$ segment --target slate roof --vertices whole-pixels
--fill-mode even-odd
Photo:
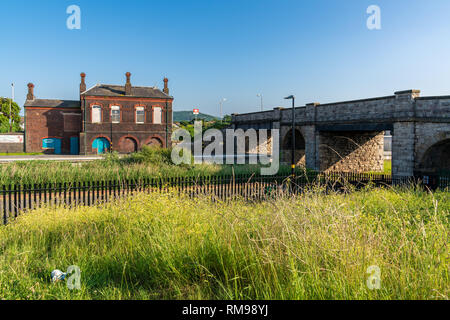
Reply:
[[[80,108],[81,106],[80,101],[78,100],[69,100],[47,99],[35,99],[33,100],[26,100],[25,104],[23,105],[26,107],[46,107],[65,108]]]
[[[121,96],[125,96],[125,86],[115,85],[99,84],[95,86],[82,93],[82,95],[91,96],[103,96],[110,97]],[[172,98],[172,96],[166,94],[162,91],[154,87],[142,87],[132,86],[131,93],[128,97],[151,98],[164,98],[162,99]]]

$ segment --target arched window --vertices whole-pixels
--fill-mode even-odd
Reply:
[[[161,124],[162,122],[162,108],[160,107],[154,107],[153,110],[153,123],[156,124]]]
[[[101,107],[97,105],[93,105],[95,106],[92,106],[92,111],[91,115],[92,123],[101,123]]]

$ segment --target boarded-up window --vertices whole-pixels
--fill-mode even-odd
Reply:
[[[136,123],[141,124],[145,122],[145,112],[144,107],[136,107]]]
[[[162,122],[162,111],[161,107],[154,107],[153,110],[153,123],[156,124],[161,124]]]
[[[101,107],[99,106],[92,106],[92,123],[101,123]]]
[[[111,109],[111,115],[112,123],[120,123],[120,107],[118,106],[112,106]]]

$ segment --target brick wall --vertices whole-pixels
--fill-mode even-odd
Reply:
[[[166,148],[166,138],[167,140],[167,145],[171,147],[172,119],[172,102],[169,100],[166,107],[166,101],[162,99],[141,99],[129,97],[123,98],[91,97],[85,97],[82,106],[82,112],[86,111],[86,123],[84,132],[81,136],[80,143],[80,153],[92,154],[97,152],[92,147],[92,143],[96,138],[103,137],[107,139],[112,145],[112,149],[121,153],[130,153],[135,146],[138,150],[146,145],[159,145]],[[92,123],[92,105],[97,105],[101,107],[101,123]],[[120,106],[120,113],[121,117],[120,122],[111,124],[111,106]],[[162,111],[162,124],[153,124],[153,111],[155,107],[160,107]],[[136,123],[136,107],[144,107],[145,115],[145,121],[141,124]],[[168,133],[166,133],[166,123],[167,125]]]
[[[45,108],[25,107],[25,125],[26,135],[25,148],[26,152],[53,152],[50,150],[43,150],[42,141],[45,138],[60,138],[62,142],[62,153],[66,154],[70,153],[70,137],[78,137],[81,130],[81,110],[69,108]]]

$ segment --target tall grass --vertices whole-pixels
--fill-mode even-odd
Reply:
[[[434,194],[412,189],[366,189],[356,193],[323,195],[319,190],[313,190],[298,198],[282,197],[260,203],[232,202],[212,202],[206,198],[193,200],[171,194],[138,194],[134,197],[101,207],[42,209],[23,215],[10,225],[0,228],[0,291],[4,299],[449,299],[449,223],[450,201],[448,193],[438,192]],[[64,270],[70,265],[78,265],[82,270],[81,291],[69,291],[63,283],[50,283],[50,272],[57,268]],[[369,290],[366,285],[366,270],[372,264],[381,268],[381,289]]]
[[[69,162],[45,161],[26,161],[4,164],[0,165],[0,185],[17,184],[49,183],[70,182],[97,181],[138,180],[138,179],[160,177],[226,175],[260,173],[261,165],[219,165],[211,164],[189,165],[174,165],[171,161],[171,150],[145,147],[142,151],[120,158],[116,153],[108,154],[102,160],[73,164]],[[290,170],[287,166],[281,166],[279,174],[289,174]],[[303,171],[300,167],[299,173]]]
[[[218,175],[247,174],[260,172],[260,167],[256,165],[225,165],[203,164],[188,166],[178,166],[165,164],[113,162],[106,160],[98,160],[79,164],[73,164],[66,162],[33,161],[21,162],[0,165],[0,185],[11,184],[53,183],[64,182],[103,181],[108,181],[141,179],[149,177],[203,176]],[[280,172],[289,172],[287,169]]]

